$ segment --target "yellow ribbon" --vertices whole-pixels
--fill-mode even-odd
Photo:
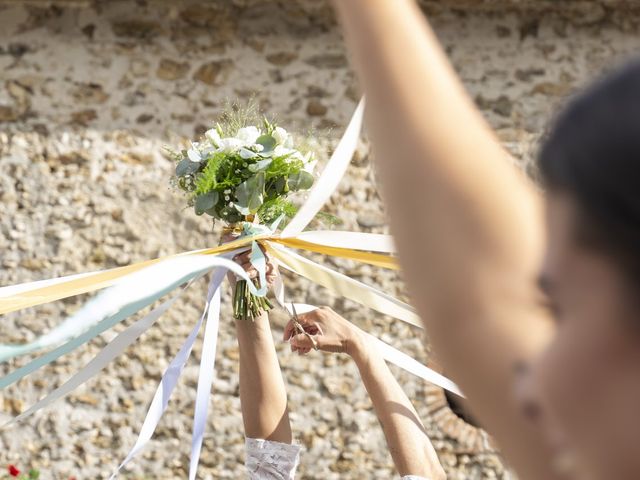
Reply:
[[[85,293],[96,291],[112,285],[121,277],[140,270],[160,261],[184,255],[213,255],[222,253],[246,246],[254,240],[264,240],[269,235],[259,235],[251,237],[245,237],[213,248],[198,250],[172,255],[98,272],[52,285],[32,289],[16,294],[0,298],[0,315],[26,308],[51,302]]]
[[[254,236],[241,238],[217,247],[186,252],[145,261],[121,267],[100,271],[51,285],[27,289],[19,293],[0,298],[0,315],[78,295],[96,291],[113,285],[116,281],[124,276],[152,265],[160,261],[179,256],[200,254],[209,255],[215,255],[247,246],[253,241],[258,241],[265,246],[270,242],[277,243],[294,248],[352,260],[384,268],[398,270],[397,260],[392,256],[381,254],[323,245],[294,238],[281,238],[264,234]]]
[[[295,238],[281,238],[277,237],[268,239],[269,242],[274,242],[294,248],[323,254],[325,255],[344,258],[392,270],[399,270],[399,266],[395,258],[391,256],[382,254],[367,252],[344,248],[327,246],[302,240]]]

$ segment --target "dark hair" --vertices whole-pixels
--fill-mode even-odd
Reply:
[[[539,157],[539,169],[547,189],[568,194],[575,202],[579,213],[576,234],[580,241],[612,257],[628,273],[636,280],[640,280],[640,61],[635,61],[598,82],[575,98],[557,119],[554,127],[544,144]]]

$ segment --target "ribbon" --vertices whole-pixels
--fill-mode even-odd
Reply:
[[[344,231],[305,231],[290,239],[295,239],[325,246],[335,247],[345,249],[350,249],[389,253],[394,253],[396,252],[391,235]]]
[[[112,269],[64,277],[52,280],[30,282],[13,286],[7,286],[0,288],[0,315],[30,307],[74,296],[99,290],[113,285],[127,275],[139,271],[159,262],[186,256],[201,255],[216,255],[235,250],[249,244],[254,240],[260,240],[268,237],[268,234],[260,234],[250,237],[244,237],[214,248],[203,249],[172,255]]]
[[[287,226],[282,231],[281,237],[294,236],[302,232],[315,216],[333,193],[343,176],[355,152],[362,127],[365,103],[363,98],[359,103],[346,129],[333,154],[324,169],[322,175],[318,178],[310,192],[307,200]]]
[[[272,248],[276,245],[267,245],[268,252],[278,260],[281,266],[311,280],[315,283],[319,284],[336,294],[355,301],[379,312],[401,320],[417,327],[423,328],[413,307],[387,294],[354,279],[311,261],[283,247]]]
[[[203,342],[203,348],[200,365],[195,406],[189,474],[189,480],[195,480],[197,471],[206,423],[208,403],[215,372],[215,359],[219,327],[220,307],[220,283],[227,270],[220,269],[216,274],[223,277],[212,279],[213,283],[218,285],[213,294],[209,307]]]
[[[54,350],[55,354],[54,359],[74,349],[125,318],[135,313],[189,280],[216,267],[224,267],[232,271],[242,278],[248,281],[248,287],[253,294],[259,293],[242,267],[227,258],[214,256],[195,255],[173,258],[132,274],[91,301],[77,313],[35,341],[24,345],[0,345],[0,360],[4,360],[62,342],[93,325],[92,329],[69,342],[64,348]],[[16,371],[0,380],[0,387],[5,383],[7,377],[11,377],[13,382],[43,365],[51,362],[51,355],[45,355],[48,361],[43,362],[38,359],[18,370],[23,373],[19,378],[15,378]]]
[[[16,422],[23,420],[34,413],[66,395],[96,375],[135,341],[158,320],[161,315],[177,300],[191,283],[191,282],[172,297],[121,333],[93,358],[83,369],[62,385],[22,413],[4,424],[0,429],[6,428]]]
[[[165,371],[150,406],[137,439],[132,449],[111,476],[109,480],[113,480],[119,473],[122,468],[127,464],[141,451],[151,438],[158,424],[168,405],[172,393],[175,388],[180,375],[189,357],[201,326],[209,308],[211,300],[218,289],[226,271],[221,269],[212,276],[203,313],[184,343]]]
[[[275,238],[267,240],[261,242],[263,243],[273,243],[273,242],[294,248],[312,252],[321,253],[326,255],[348,259],[388,269],[398,270],[399,266],[395,258],[385,255],[374,253],[360,251],[353,249],[343,248],[328,246],[310,242],[296,238]]]
[[[0,361],[30,352],[54,346],[53,350],[0,379],[1,389],[76,348],[185,283],[195,279],[214,269],[203,313],[165,372],[153,398],[137,440],[129,453],[112,475],[111,480],[150,440],[164,412],[206,316],[203,352],[200,367],[194,416],[189,479],[195,480],[206,422],[208,400],[213,382],[220,309],[220,284],[228,270],[246,280],[252,294],[262,296],[266,293],[266,261],[263,248],[279,260],[283,267],[320,284],[337,294],[421,328],[414,310],[408,305],[380,291],[300,256],[287,247],[344,258],[393,270],[399,268],[394,257],[395,249],[390,236],[355,232],[302,232],[335,190],[355,151],[362,125],[364,105],[361,101],[326,167],[310,192],[308,198],[280,236],[275,234],[280,218],[270,227],[247,223],[243,225],[243,234],[238,239],[218,247],[187,252],[107,270],[73,275],[0,288],[0,314],[110,287],[69,318],[35,341],[24,345],[0,345]],[[79,372],[61,386],[7,424],[19,421],[68,393],[95,375],[148,329],[175,300],[181,292],[165,302],[120,334]],[[376,346],[386,360],[430,382],[460,394],[455,384],[403,353],[372,336]],[[251,248],[250,262],[257,268],[261,286],[257,289],[241,267],[228,259],[231,255]],[[274,287],[278,302],[286,308],[290,308],[284,301],[284,284],[278,275]],[[297,303],[297,311],[304,312],[315,307]]]

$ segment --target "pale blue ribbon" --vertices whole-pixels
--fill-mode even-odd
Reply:
[[[212,256],[195,255],[170,259],[124,277],[120,282],[101,293],[78,312],[45,335],[33,342],[23,345],[0,345],[0,361],[31,352],[67,340],[67,342],[24,366],[0,379],[0,390],[43,366],[70,352],[131,315],[139,311],[184,283],[218,266],[227,268],[246,280],[252,293],[258,295],[259,293],[244,270],[237,264],[225,257],[228,255]],[[134,298],[130,288],[139,294]],[[155,288],[147,288],[147,284],[153,284]],[[184,270],[176,276],[176,270]]]

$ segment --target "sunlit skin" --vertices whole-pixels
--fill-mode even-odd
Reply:
[[[401,475],[414,475],[436,480],[442,480],[446,478],[435,451],[413,406],[382,358],[362,331],[329,309],[323,308],[299,317],[307,331],[318,338],[316,345],[322,351],[346,353],[354,359],[386,438],[388,447],[397,471]],[[246,320],[236,320],[236,332],[239,346],[240,366],[240,397],[244,429],[247,437],[291,444],[292,436],[286,391],[276,352],[268,314],[264,312],[252,321]],[[291,349],[302,354],[309,353],[312,347],[308,336],[297,335],[293,323],[289,322],[285,329],[283,341],[291,341]],[[250,251],[235,255],[234,260],[241,265],[252,279],[258,278],[258,273],[250,260]],[[270,288],[275,281],[278,273],[277,264],[267,255],[266,280]],[[231,235],[225,235],[221,241],[226,244],[235,238]],[[236,277],[229,274],[230,285],[235,286]]]
[[[333,0],[349,52],[367,99],[367,121],[390,222],[407,284],[440,362],[468,396],[474,415],[492,434],[521,479],[595,478],[599,480],[640,478],[637,434],[640,430],[640,338],[635,291],[621,269],[606,255],[585,247],[575,240],[577,209],[561,192],[549,192],[546,199],[515,167],[461,84],[415,0]],[[525,389],[522,385],[523,371],[528,373]]]
[[[569,473],[577,478],[637,478],[640,471],[637,438],[640,427],[640,330],[638,319],[638,299],[635,288],[619,266],[609,256],[582,245],[576,234],[579,217],[574,202],[566,195],[551,192],[547,197],[547,252],[540,276],[540,286],[546,293],[557,327],[551,344],[534,364],[528,400],[540,403],[538,422],[544,427],[561,463],[566,462],[577,470]]]

